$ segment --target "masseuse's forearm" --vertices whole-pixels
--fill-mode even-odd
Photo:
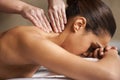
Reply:
[[[56,0],[58,1],[54,0],[48,0],[48,6],[55,4],[60,4],[60,3],[65,1],[62,0]],[[61,6],[62,6],[62,5],[61,4]]]
[[[23,7],[29,4],[23,2],[19,0],[0,0],[0,11],[10,13],[18,13],[19,14],[21,12]]]

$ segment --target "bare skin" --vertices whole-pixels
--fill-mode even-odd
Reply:
[[[54,33],[49,34],[44,32],[40,30],[35,27],[26,27],[22,26],[9,30],[5,33],[2,33],[2,35],[0,38],[0,78],[3,79],[18,77],[32,77],[32,75],[36,72],[38,68],[42,65],[57,73],[62,74],[63,74],[68,77],[79,80],[119,80],[120,78],[119,76],[120,72],[119,65],[120,67],[120,59],[115,49],[111,49],[105,52],[106,55],[105,55],[103,59],[102,59],[97,62],[92,62],[85,60],[81,57],[76,55],[79,55],[87,51],[91,44],[96,44],[96,41],[100,45],[104,47],[109,43],[110,38],[107,34],[105,37],[98,37],[94,35],[90,32],[89,34],[85,32],[85,23],[80,26],[76,25],[76,23],[80,23],[84,22],[84,18],[81,18],[77,19],[72,23],[68,21],[68,26],[75,24],[74,25],[72,29],[74,30],[72,32],[70,27],[66,27],[65,31],[64,32],[60,34]]]
[[[67,23],[65,11],[65,5],[63,0],[48,0],[48,9],[50,21],[52,25],[53,26],[50,26],[49,21],[48,21],[43,9],[39,8],[24,2],[20,0],[0,0],[0,12],[13,13],[19,14],[30,21],[36,26],[43,30],[43,31],[50,32],[52,31],[52,27],[53,29],[53,31],[57,32],[62,32],[63,29],[64,31],[64,24],[66,24]],[[59,18],[60,16],[60,20]]]

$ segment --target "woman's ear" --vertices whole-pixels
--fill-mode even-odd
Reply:
[[[86,19],[83,17],[76,17],[74,23],[73,24],[73,28],[74,32],[79,32],[77,31],[81,30],[81,28],[85,28],[86,26]]]

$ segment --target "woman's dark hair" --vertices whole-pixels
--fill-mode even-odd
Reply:
[[[69,19],[76,16],[81,16],[86,18],[87,22],[86,27],[86,31],[92,31],[94,34],[99,36],[100,34],[104,34],[105,32],[109,33],[112,38],[116,30],[116,25],[112,12],[109,7],[100,0],[67,0],[68,8],[67,6],[66,11],[67,19]]]

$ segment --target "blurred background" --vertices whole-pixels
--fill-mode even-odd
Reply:
[[[25,19],[21,16],[16,14],[10,14],[0,13],[0,32],[2,32],[9,29],[10,28],[17,26],[24,25],[31,25],[33,24],[29,21]],[[120,30],[119,32],[120,28],[120,25],[119,27],[120,23],[120,18],[119,13],[120,15],[120,8],[119,10],[120,6],[120,0],[103,0],[111,9],[114,15],[117,25],[117,30],[115,35],[112,40],[110,44],[113,45],[117,46],[120,50],[120,35],[119,37],[120,34]],[[47,15],[47,11],[48,7],[47,4],[48,6],[47,0],[21,0],[23,1],[30,4],[41,8],[45,10],[46,15]],[[67,1],[65,0],[64,0],[65,2]]]

